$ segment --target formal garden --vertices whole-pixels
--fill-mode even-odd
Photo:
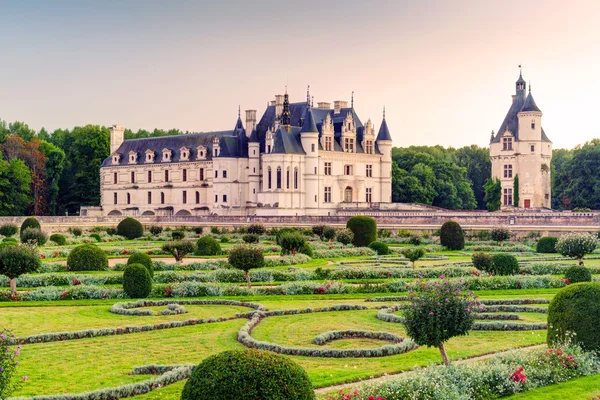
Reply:
[[[466,231],[450,220],[431,234],[378,229],[374,219],[360,216],[351,218],[344,230],[321,225],[304,228],[268,228],[256,223],[230,230],[207,226],[168,228],[142,225],[132,217],[122,220],[118,225],[50,234],[32,217],[19,226],[0,225],[0,399],[106,400],[124,398],[147,399],[317,399],[347,400],[543,398],[556,394],[572,399],[591,399],[600,396],[600,329],[600,247],[596,232],[564,234],[561,238],[543,237],[535,232],[520,238],[505,226],[486,231]]]

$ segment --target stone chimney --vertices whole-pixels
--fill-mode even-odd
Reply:
[[[281,115],[283,111],[283,107],[284,97],[283,95],[276,95],[275,97],[276,117],[277,118]]]
[[[318,102],[317,104],[319,109],[325,109],[329,110],[331,105],[330,104],[329,102]]]
[[[345,101],[338,100],[334,101],[334,114],[339,114],[342,108],[347,108],[348,102],[346,101]]]
[[[110,127],[109,126],[110,134],[110,151],[112,155],[120,146],[123,143],[124,139],[124,128],[123,128],[118,125],[114,125]]]
[[[256,128],[256,110],[245,110],[246,116],[245,122],[246,136],[249,137],[254,129]]]

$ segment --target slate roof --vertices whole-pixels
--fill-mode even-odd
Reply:
[[[525,101],[522,109],[520,110],[523,112],[541,112],[541,111],[536,104],[531,93],[530,91]]]
[[[271,152],[273,154],[299,154],[303,155],[306,154],[302,146],[300,138],[301,132],[301,128],[297,127],[291,127],[289,132],[281,125],[278,130],[275,132],[273,148]]]
[[[390,141],[392,140],[385,118],[384,118],[381,125],[377,136],[376,141],[386,140]]]
[[[305,117],[302,126],[301,133],[308,132],[306,133],[311,133],[318,132],[318,130],[315,123],[313,114],[311,110],[308,108],[305,112]]]

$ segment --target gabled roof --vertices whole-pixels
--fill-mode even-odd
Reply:
[[[385,118],[383,118],[376,140],[377,141],[381,141],[385,140],[390,141],[392,140]]]

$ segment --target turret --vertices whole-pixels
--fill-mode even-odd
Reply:
[[[529,93],[521,109],[518,114],[518,121],[519,127],[518,129],[520,141],[541,141],[542,139],[541,119],[543,114],[535,102],[531,93],[531,84],[529,87]]]
[[[114,125],[110,127],[109,126],[110,134],[110,153],[113,154],[120,146],[123,143],[124,139],[124,128],[123,128],[118,125]]]
[[[307,107],[305,116],[300,135],[302,145],[306,154],[305,159],[305,194],[306,192],[305,203],[307,208],[318,208],[318,202],[319,187],[318,182],[319,167],[318,148],[318,132],[313,114],[310,108]]]
[[[391,181],[392,159],[391,155],[392,149],[392,140],[385,117],[385,107],[383,113],[383,119],[376,140],[377,146],[379,151],[382,155],[380,164],[381,168],[380,174],[381,180],[381,193],[380,202],[391,202]]]
[[[249,171],[248,175],[249,179],[249,191],[248,198],[250,202],[257,203],[258,199],[260,176],[261,173],[260,168],[260,144],[256,128],[251,133],[248,142],[248,149],[249,163],[248,165]]]

